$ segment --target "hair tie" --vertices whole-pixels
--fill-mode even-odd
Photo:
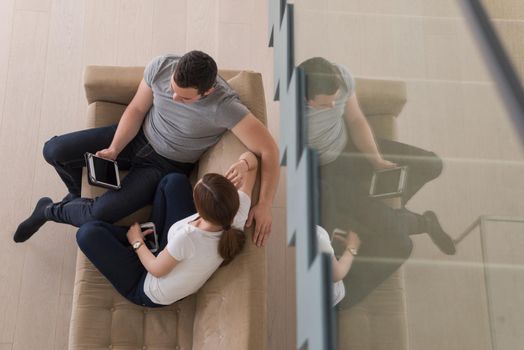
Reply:
[[[224,226],[223,229],[226,230],[226,231],[231,229],[231,225],[226,225],[228,226]]]

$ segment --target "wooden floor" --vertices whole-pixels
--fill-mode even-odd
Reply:
[[[38,199],[46,195],[58,201],[65,193],[65,188],[52,168],[44,162],[41,152],[44,142],[52,136],[84,128],[86,106],[82,86],[82,71],[87,64],[116,65],[144,65],[155,55],[165,53],[182,53],[191,49],[202,49],[215,57],[220,68],[246,68],[263,73],[269,112],[269,128],[278,139],[278,121],[275,104],[272,100],[272,50],[267,48],[267,1],[243,0],[154,0],[0,0],[0,176],[2,180],[0,209],[2,226],[0,235],[0,350],[66,349],[71,308],[76,252],[74,228],[49,222],[30,240],[23,244],[14,244],[12,236],[19,222],[29,215]],[[270,281],[269,313],[269,348],[285,348],[294,338],[283,334],[286,324],[294,317],[282,307],[293,294],[281,288],[282,281],[294,281],[292,257],[285,258],[285,204],[281,185],[274,207],[274,234],[268,246]]]

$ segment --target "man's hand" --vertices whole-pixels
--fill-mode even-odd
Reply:
[[[106,148],[108,149],[104,149],[97,152],[96,153],[95,155],[102,158],[113,160],[113,161],[116,160],[117,156],[118,156],[118,152],[112,148]]]
[[[387,160],[380,158],[371,162],[374,169],[377,170],[381,170],[395,167],[399,166],[397,164]]]
[[[242,185],[244,183],[245,175],[249,170],[248,165],[245,160],[240,160],[236,162],[227,170],[227,171],[225,175],[226,178],[232,182],[237,189],[239,189]]]
[[[271,232],[272,219],[271,208],[268,204],[259,203],[250,209],[248,217],[246,224],[246,227],[251,227],[254,219],[255,223],[255,230],[253,234],[253,243],[258,247],[263,247],[268,238]]]

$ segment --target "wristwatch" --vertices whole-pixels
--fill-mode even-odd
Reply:
[[[144,244],[143,241],[137,240],[139,241],[135,241],[132,245],[132,246],[134,250],[135,251],[136,251]]]
[[[358,255],[358,251],[357,248],[351,247],[347,247],[346,250],[350,252],[353,256],[357,256]]]

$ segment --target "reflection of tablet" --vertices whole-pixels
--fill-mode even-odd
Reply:
[[[372,178],[369,195],[375,198],[388,198],[401,196],[405,188],[407,177],[407,166],[403,166],[375,171]]]
[[[117,163],[114,161],[98,157],[90,153],[86,153],[85,156],[86,160],[86,164],[88,175],[88,180],[91,185],[93,185],[116,190],[120,189],[120,182]]]

